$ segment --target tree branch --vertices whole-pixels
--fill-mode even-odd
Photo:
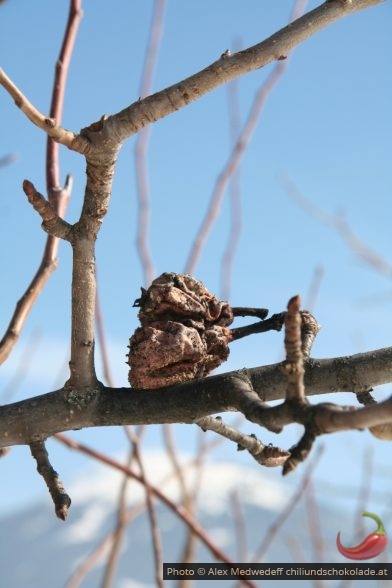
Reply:
[[[121,142],[141,129],[148,124],[156,121],[182,108],[211,91],[241,75],[254,71],[274,61],[280,60],[284,57],[297,45],[324,28],[341,18],[379,3],[384,0],[352,0],[352,2],[343,2],[335,0],[325,2],[320,6],[301,17],[260,43],[242,51],[228,55],[223,54],[219,59],[201,71],[163,90],[132,104],[116,114],[107,118],[106,125],[106,133]]]
[[[234,562],[216,545],[213,542],[203,528],[185,508],[176,504],[162,492],[162,489],[150,484],[151,490],[153,494],[187,525],[198,538],[207,548],[217,560],[230,564]],[[57,435],[56,439],[71,449],[75,449],[96,459],[122,472],[142,484],[144,484],[143,477],[134,471],[108,456],[98,453],[94,450],[63,435]],[[244,579],[243,583],[250,588],[256,588],[255,584],[250,580]]]
[[[35,302],[49,278],[57,266],[57,261],[56,257],[57,251],[57,239],[49,235],[45,248],[41,262],[34,276],[23,295],[17,303],[9,324],[0,343],[0,365],[6,361],[19,338],[21,332],[24,324]],[[63,192],[64,196],[62,209],[64,204],[68,200],[72,187],[72,178],[68,176]]]
[[[196,421],[196,424],[201,427],[204,431],[208,430],[216,433],[236,443],[238,451],[247,450],[252,457],[260,464],[269,467],[275,467],[283,464],[290,454],[286,451],[274,446],[263,444],[254,434],[246,435],[235,428],[223,422],[221,417],[211,418],[213,417],[205,417]]]
[[[23,326],[32,307],[47,281],[57,266],[58,238],[48,234],[41,262],[35,275],[17,305],[6,332],[0,344],[0,365],[7,359],[18,339]],[[62,117],[63,103],[70,59],[72,54],[81,14],[81,0],[70,0],[70,7],[68,20],[59,57],[56,64],[56,70],[53,84],[50,117],[60,122]],[[64,217],[72,189],[72,177],[68,175],[64,187],[61,186],[60,177],[59,152],[58,144],[48,136],[47,140],[46,161],[46,177],[47,193],[49,202],[54,208],[55,213],[60,217]]]
[[[70,0],[69,13],[63,40],[59,55],[55,67],[55,72],[50,111],[50,118],[60,122],[62,118],[64,98],[69,67],[82,14],[81,0]],[[59,144],[48,135],[46,150],[46,169],[47,191],[49,202],[56,204],[56,210],[60,216],[63,216],[60,211],[64,197],[63,191],[61,187],[59,157]]]
[[[72,225],[62,219],[57,213],[54,206],[41,194],[36,190],[34,184],[27,180],[24,180],[23,185],[23,189],[30,203],[33,207],[43,219],[42,226],[45,231],[53,236],[69,241],[72,239]]]
[[[88,141],[83,137],[70,131],[65,129],[58,125],[55,119],[45,116],[30,102],[22,92],[11,80],[4,71],[0,67],[0,83],[14,100],[17,107],[21,109],[24,114],[28,117],[30,121],[49,135],[54,140],[64,145],[70,149],[78,152],[82,154],[87,154],[90,149]]]
[[[132,424],[193,423],[200,418],[214,414],[236,410],[247,414],[247,418],[267,428],[281,427],[290,422],[302,422],[308,418],[313,418],[321,433],[373,426],[390,422],[392,418],[392,400],[387,400],[376,405],[351,410],[323,405],[309,406],[307,414],[299,416],[287,406],[283,409],[279,406],[268,407],[264,402],[285,397],[287,382],[279,363],[267,366],[240,370],[196,380],[173,387],[146,391],[127,388],[115,388],[105,387],[101,384],[82,389],[65,387],[59,390],[18,402],[0,407],[0,447],[29,443],[49,437],[61,431],[91,427]],[[305,383],[307,396],[335,392],[368,390],[373,387],[392,382],[392,347],[360,354],[321,360],[311,359],[305,362]],[[257,411],[247,405],[246,391],[260,401]]]
[[[43,478],[47,486],[53,500],[57,517],[65,521],[67,517],[71,501],[69,497],[66,493],[57,473],[50,464],[48,454],[44,442],[40,441],[36,441],[30,444],[31,453],[37,463],[37,471]]]

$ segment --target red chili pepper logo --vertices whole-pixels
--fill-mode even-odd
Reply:
[[[369,517],[375,520],[378,526],[376,531],[364,539],[358,546],[351,548],[347,548],[342,545],[340,541],[340,532],[338,533],[336,543],[340,553],[347,558],[355,560],[365,560],[373,558],[382,553],[388,544],[388,538],[383,524],[378,516],[372,513],[363,510],[362,515],[363,516]]]

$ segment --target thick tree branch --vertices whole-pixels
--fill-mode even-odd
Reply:
[[[303,422],[307,419],[312,419],[322,432],[368,427],[390,422],[392,418],[392,400],[387,400],[376,405],[350,410],[323,405],[309,406],[307,414],[298,414],[289,407],[269,407],[263,403],[285,397],[287,382],[279,363],[267,366],[240,370],[196,380],[174,387],[147,391],[127,388],[111,388],[100,385],[79,389],[66,387],[57,391],[0,407],[0,447],[30,443],[37,440],[42,440],[61,431],[90,427],[132,424],[193,423],[202,417],[229,411],[245,412],[247,417],[265,427],[275,429],[291,422]],[[344,391],[356,392],[392,382],[392,347],[355,355],[321,360],[312,359],[305,362],[305,383],[307,396]],[[246,393],[252,396],[254,406],[248,405]]]
[[[107,119],[106,124],[106,133],[111,137],[115,137],[120,143],[150,123],[158,120],[198,99],[205,94],[241,75],[254,71],[274,61],[280,60],[288,55],[291,49],[319,31],[341,18],[379,3],[384,0],[354,0],[346,2],[336,0],[326,2],[301,17],[260,43],[242,51],[229,55],[223,54],[219,59],[203,70],[163,90],[133,104]]]

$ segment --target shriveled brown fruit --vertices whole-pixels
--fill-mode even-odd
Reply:
[[[205,376],[227,359],[229,352],[228,344],[232,339],[229,327],[233,320],[233,313],[229,303],[220,301],[208,291],[202,283],[189,275],[170,273],[164,273],[152,282],[151,286],[146,290],[142,289],[142,295],[133,305],[140,307],[138,315],[141,325],[130,338],[128,361],[130,367],[129,381],[133,387],[141,389],[151,389],[169,386]]]

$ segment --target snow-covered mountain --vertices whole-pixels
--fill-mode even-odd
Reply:
[[[107,467],[85,472],[68,490],[73,501],[68,520],[64,524],[55,518],[49,498],[26,510],[1,518],[0,588],[63,588],[78,567],[115,525],[116,502],[122,478],[121,474]],[[209,535],[234,561],[238,561],[235,523],[233,519],[233,492],[240,502],[246,526],[246,543],[250,554],[256,549],[291,497],[293,488],[285,482],[279,482],[267,471],[260,468],[233,463],[209,461],[203,469],[198,518],[208,531]],[[129,482],[128,503],[130,510],[139,507],[138,513],[127,529],[115,588],[138,588],[154,586],[154,571],[148,517],[145,510],[139,506],[144,504],[143,490],[137,482]],[[309,514],[302,499],[271,543],[264,561],[285,562],[311,562],[314,554],[308,523]],[[155,500],[162,536],[164,562],[175,562],[179,560],[187,529],[167,506]],[[325,562],[343,561],[335,546],[336,533],[341,527],[341,515],[321,505],[317,515],[322,529]],[[174,500],[179,497],[178,483],[172,478],[168,480],[171,467],[164,454],[149,454],[147,465],[148,478]],[[86,588],[95,588],[101,585],[105,558],[101,558],[99,563],[84,579],[80,585]],[[199,541],[197,561],[202,562],[214,561],[212,556]],[[200,473],[189,467],[187,471],[188,480]],[[277,588],[288,583],[274,581],[273,586]],[[203,586],[210,582],[202,581]]]

